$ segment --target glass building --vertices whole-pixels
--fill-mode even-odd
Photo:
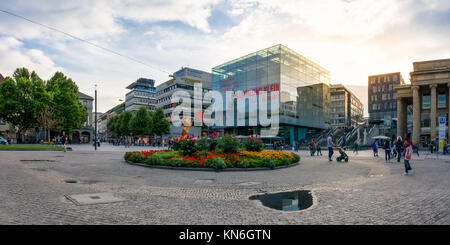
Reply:
[[[308,134],[312,134],[329,127],[330,105],[330,73],[325,69],[283,45],[279,44],[247,55],[212,68],[212,89],[221,92],[224,98],[226,91],[275,91],[279,91],[279,102],[280,128],[278,136],[284,137],[286,143],[292,144],[294,140],[300,141],[306,138]],[[258,126],[248,126],[240,127],[227,125],[223,127],[224,131],[240,135],[259,134],[261,127],[258,120]],[[250,100],[246,100],[246,108],[248,113]],[[246,116],[246,125],[248,125],[248,116]]]

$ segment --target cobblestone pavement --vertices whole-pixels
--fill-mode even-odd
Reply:
[[[95,153],[91,146],[73,146],[74,152],[0,152],[0,224],[277,224],[450,224],[450,157],[422,153],[420,157],[414,156],[412,163],[415,173],[411,176],[403,176],[403,164],[395,162],[386,163],[383,158],[374,158],[368,150],[355,156],[349,151],[350,163],[327,162],[325,150],[323,157],[312,157],[301,151],[302,159],[300,165],[290,168],[268,171],[230,172],[186,171],[145,168],[126,164],[122,159],[125,148],[106,145],[101,146]],[[295,212],[284,212],[266,208],[258,201],[248,200],[251,195],[301,189],[312,190],[315,202],[311,209]],[[125,198],[123,202],[79,206],[66,199],[65,195],[100,193],[109,192],[118,197]],[[258,182],[253,185],[243,185],[244,182]],[[66,183],[65,180],[76,180],[78,183]],[[202,183],[204,179],[212,180],[212,183]],[[130,150],[145,149],[141,147],[135,147]]]

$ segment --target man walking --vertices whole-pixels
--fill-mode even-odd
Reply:
[[[353,153],[357,155],[358,155],[358,152],[359,148],[358,150],[359,146],[359,139],[357,139],[354,144],[354,149]]]
[[[327,139],[327,145],[329,153],[328,156],[329,162],[333,161],[332,160],[332,156],[334,152],[333,151],[333,147],[335,147],[335,145],[332,140],[332,134],[329,134],[328,138]]]
[[[391,156],[391,141],[388,139],[387,138],[384,144],[384,147],[383,147],[385,151],[385,159],[386,163],[390,162]]]

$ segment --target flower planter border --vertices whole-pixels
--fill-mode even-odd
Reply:
[[[292,163],[288,165],[283,165],[273,168],[275,169],[267,168],[226,168],[218,170],[213,168],[190,167],[178,167],[168,166],[154,165],[150,165],[142,163],[137,163],[129,161],[124,160],[126,164],[132,165],[150,168],[163,169],[174,170],[178,170],[199,171],[205,171],[212,172],[210,171],[219,172],[237,172],[258,171],[267,171],[276,170],[293,167],[299,165],[301,161],[294,163]]]

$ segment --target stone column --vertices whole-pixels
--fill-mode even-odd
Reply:
[[[405,131],[406,113],[405,106],[401,98],[402,97],[397,97],[397,137],[400,136],[403,140],[405,137]]]
[[[437,102],[436,104],[437,98],[436,92],[437,88],[437,84],[431,84],[430,86],[431,90],[430,109],[431,107],[430,114],[430,132],[431,140],[432,140],[436,141],[437,139],[436,125],[437,121],[436,123]]]
[[[419,91],[420,87],[418,86],[412,86],[413,94],[413,131],[412,138],[413,144],[419,145],[420,140],[421,128],[421,111]]]

